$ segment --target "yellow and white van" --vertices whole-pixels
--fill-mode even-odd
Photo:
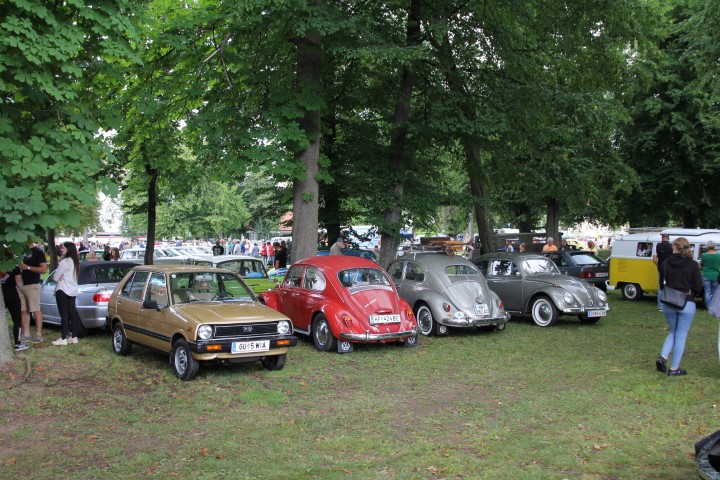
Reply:
[[[658,273],[657,268],[652,260],[657,244],[661,242],[661,234],[669,234],[671,243],[676,237],[685,237],[694,248],[693,257],[698,262],[705,249],[705,243],[710,239],[720,246],[720,230],[671,228],[659,231],[636,233],[632,233],[618,238],[612,246],[610,258],[610,272],[609,283],[612,288],[617,288],[621,290],[623,298],[627,300],[639,300],[645,291],[656,293],[658,289]]]

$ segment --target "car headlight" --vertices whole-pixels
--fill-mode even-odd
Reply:
[[[607,296],[605,292],[599,289],[597,289],[597,295],[600,300],[604,302],[607,302]]]
[[[569,292],[565,291],[563,294],[563,299],[566,303],[570,304],[574,301],[573,297]]]
[[[204,340],[208,339],[212,337],[212,327],[208,325],[200,325],[197,330],[197,334],[199,339]]]
[[[290,323],[287,321],[280,321],[277,326],[277,330],[278,334],[285,335],[290,333],[291,329]]]

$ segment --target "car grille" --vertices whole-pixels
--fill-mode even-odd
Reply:
[[[221,325],[215,326],[215,338],[244,337],[252,337],[272,335],[277,335],[277,322],[269,322],[267,323],[253,323],[247,324]]]

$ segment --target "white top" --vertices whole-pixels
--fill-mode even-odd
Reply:
[[[56,290],[62,290],[67,296],[76,297],[78,293],[78,285],[74,267],[74,261],[70,258],[63,258],[60,262],[58,267],[54,274],[53,278],[57,283]]]

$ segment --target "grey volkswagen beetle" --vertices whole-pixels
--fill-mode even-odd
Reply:
[[[534,322],[539,326],[546,327],[554,325],[560,315],[569,315],[578,316],[581,321],[587,323],[595,323],[607,314],[610,309],[606,295],[603,291],[580,279],[561,274],[554,262],[542,255],[521,253],[500,253],[481,255],[474,262],[485,276],[491,289],[497,293],[503,301],[505,309],[510,312],[531,315]]]
[[[470,261],[459,256],[442,253],[410,253],[390,263],[387,270],[396,286],[399,294],[413,308],[420,332],[424,335],[448,335],[448,327],[473,327],[503,330],[510,316],[504,310],[501,300],[489,287],[484,277]]]

